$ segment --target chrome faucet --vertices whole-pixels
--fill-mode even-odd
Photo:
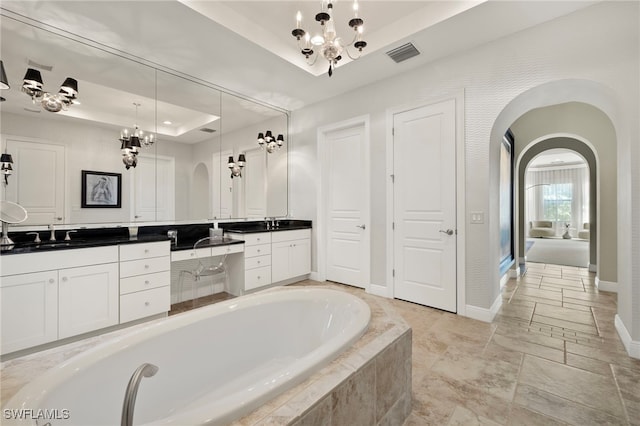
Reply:
[[[131,377],[127,386],[124,399],[121,420],[121,426],[133,426],[133,422],[134,408],[139,385],[143,377],[152,377],[158,372],[159,367],[149,363],[142,363],[135,371]]]
[[[69,230],[68,232],[67,230],[64,240],[66,241],[70,241],[71,239],[70,234],[73,233],[77,232],[77,230]]]
[[[49,241],[56,241],[55,231],[55,227],[52,223],[48,228],[50,231],[50,236]]]

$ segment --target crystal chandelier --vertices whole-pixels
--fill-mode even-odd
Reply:
[[[354,0],[353,6],[354,16],[349,22],[349,26],[354,30],[355,34],[352,41],[346,45],[341,38],[337,36],[333,15],[333,1],[322,1],[321,11],[315,16],[315,20],[320,23],[322,30],[322,35],[318,34],[312,37],[308,32],[301,28],[302,17],[299,11],[296,16],[297,27],[291,33],[297,40],[301,52],[305,57],[309,65],[314,65],[319,55],[322,55],[329,63],[328,75],[332,76],[333,70],[337,65],[339,60],[342,59],[342,53],[346,52],[349,57],[354,60],[359,58],[363,49],[368,44],[362,38],[364,21],[358,17],[358,1]],[[358,51],[355,56],[350,53],[348,49],[349,46],[354,46]],[[318,50],[314,52],[314,47]]]
[[[43,89],[43,82],[40,71],[32,68],[28,68],[23,80],[22,91],[32,98],[33,103],[39,102],[44,109],[51,112],[58,112],[62,110],[66,111],[71,104],[80,104],[77,100],[78,88],[77,80],[69,77],[66,78],[57,94],[46,92]]]
[[[273,153],[277,149],[281,148],[284,143],[284,138],[282,134],[279,134],[276,139],[273,136],[272,131],[268,130],[267,129],[266,133],[261,133],[263,132],[258,133],[257,141],[260,147],[266,149],[268,153]]]
[[[122,160],[127,170],[131,167],[136,167],[137,163],[137,156],[139,152],[139,148],[143,146],[147,148],[154,144],[155,140],[152,133],[145,135],[143,131],[139,129],[138,123],[138,108],[142,104],[133,102],[133,104],[136,108],[136,122],[133,133],[124,128],[118,140],[121,142]]]

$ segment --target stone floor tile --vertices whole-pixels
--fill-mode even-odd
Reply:
[[[604,361],[586,357],[579,355],[571,353],[566,353],[566,364],[573,367],[588,371],[605,376],[611,376],[611,369],[610,364]]]
[[[536,305],[535,311],[535,315],[539,315],[577,323],[585,324],[590,326],[595,327],[595,321],[593,315],[590,310],[588,311],[579,311],[574,309],[570,309],[562,307],[555,307],[541,303]]]
[[[573,367],[531,356],[525,356],[522,366],[519,382],[573,402],[607,413],[612,416],[620,418],[625,418],[623,406],[617,391],[617,386],[612,374],[605,376],[578,369]]]
[[[562,293],[559,291],[551,291],[543,289],[537,289],[525,287],[519,287],[516,292],[513,298],[516,299],[520,298],[521,296],[525,296],[529,298],[533,298],[537,299],[542,302],[549,300],[558,301],[562,301]]]
[[[631,358],[626,352],[623,346],[615,347],[611,345],[604,345],[597,347],[580,344],[566,343],[566,349],[567,353],[571,353],[617,365],[640,372],[640,360]]]
[[[576,322],[571,322],[564,320],[545,316],[534,313],[532,320],[532,324],[538,324],[555,327],[556,329],[567,330],[565,329],[578,331],[596,336],[599,334],[594,322],[593,326]]]
[[[508,424],[510,426],[558,426],[567,425],[567,423],[561,421],[540,413],[532,411],[517,404],[512,404],[511,412],[510,412]]]
[[[501,334],[495,333],[492,339],[493,343],[505,349],[516,351],[525,354],[530,354],[554,361],[559,362],[564,362],[564,351],[537,344],[528,342],[522,340],[500,335]]]
[[[626,409],[626,413],[631,424],[640,424],[640,371],[633,370],[622,367],[613,364],[611,367],[618,386],[620,391],[621,396]]]
[[[451,418],[448,423],[449,426],[499,426],[500,424],[493,421],[482,416],[477,415],[471,411],[461,406],[457,406]]]
[[[610,424],[611,425],[625,425],[625,418],[617,417],[611,415],[606,412],[591,408],[545,391],[525,384],[520,384],[517,389],[514,401],[516,404],[524,407],[530,410],[565,422],[572,425],[582,426]]]

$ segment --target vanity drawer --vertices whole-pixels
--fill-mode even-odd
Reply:
[[[247,270],[245,272],[245,290],[249,290],[257,288],[271,284],[271,266],[266,266]]]
[[[271,265],[271,255],[265,255],[263,256],[258,256],[245,259],[245,270],[247,270]]]
[[[120,245],[120,261],[127,261],[137,259],[143,259],[156,257],[167,256],[170,254],[170,241],[164,241],[149,243],[137,243]]]
[[[286,241],[291,241],[301,239],[311,239],[311,229],[301,229],[299,230],[281,231],[277,231],[273,232],[272,238],[272,242],[274,243]]]
[[[245,247],[245,258],[267,255],[271,255],[271,244],[262,244],[260,245],[249,246]]]
[[[158,288],[136,292],[120,296],[120,323],[124,323],[149,316],[170,311],[170,286],[165,286]]]
[[[120,279],[120,293],[121,295],[170,285],[171,280],[169,271],[163,271],[165,272],[160,272],[124,278]]]
[[[224,254],[228,254],[239,253],[244,251],[244,244],[229,244],[231,245],[226,245],[214,247],[211,248],[211,256],[219,256]]]
[[[199,258],[203,258],[211,256],[211,248],[207,247],[208,248],[200,248],[196,250],[190,249],[192,250],[185,250],[175,251],[171,252],[171,261],[177,261],[195,259]]]
[[[166,271],[170,271],[170,256],[166,256],[162,257],[158,257],[154,258],[120,262],[120,278]]]
[[[264,244],[271,244],[271,232],[267,232],[265,233],[254,233],[246,234],[242,235],[242,238],[245,242],[245,246],[259,245]]]

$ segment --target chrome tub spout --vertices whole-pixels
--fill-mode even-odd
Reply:
[[[131,377],[127,386],[124,399],[121,421],[121,426],[133,426],[133,420],[134,410],[138,388],[143,377],[152,377],[158,372],[159,368],[151,363],[144,363],[137,368]]]

